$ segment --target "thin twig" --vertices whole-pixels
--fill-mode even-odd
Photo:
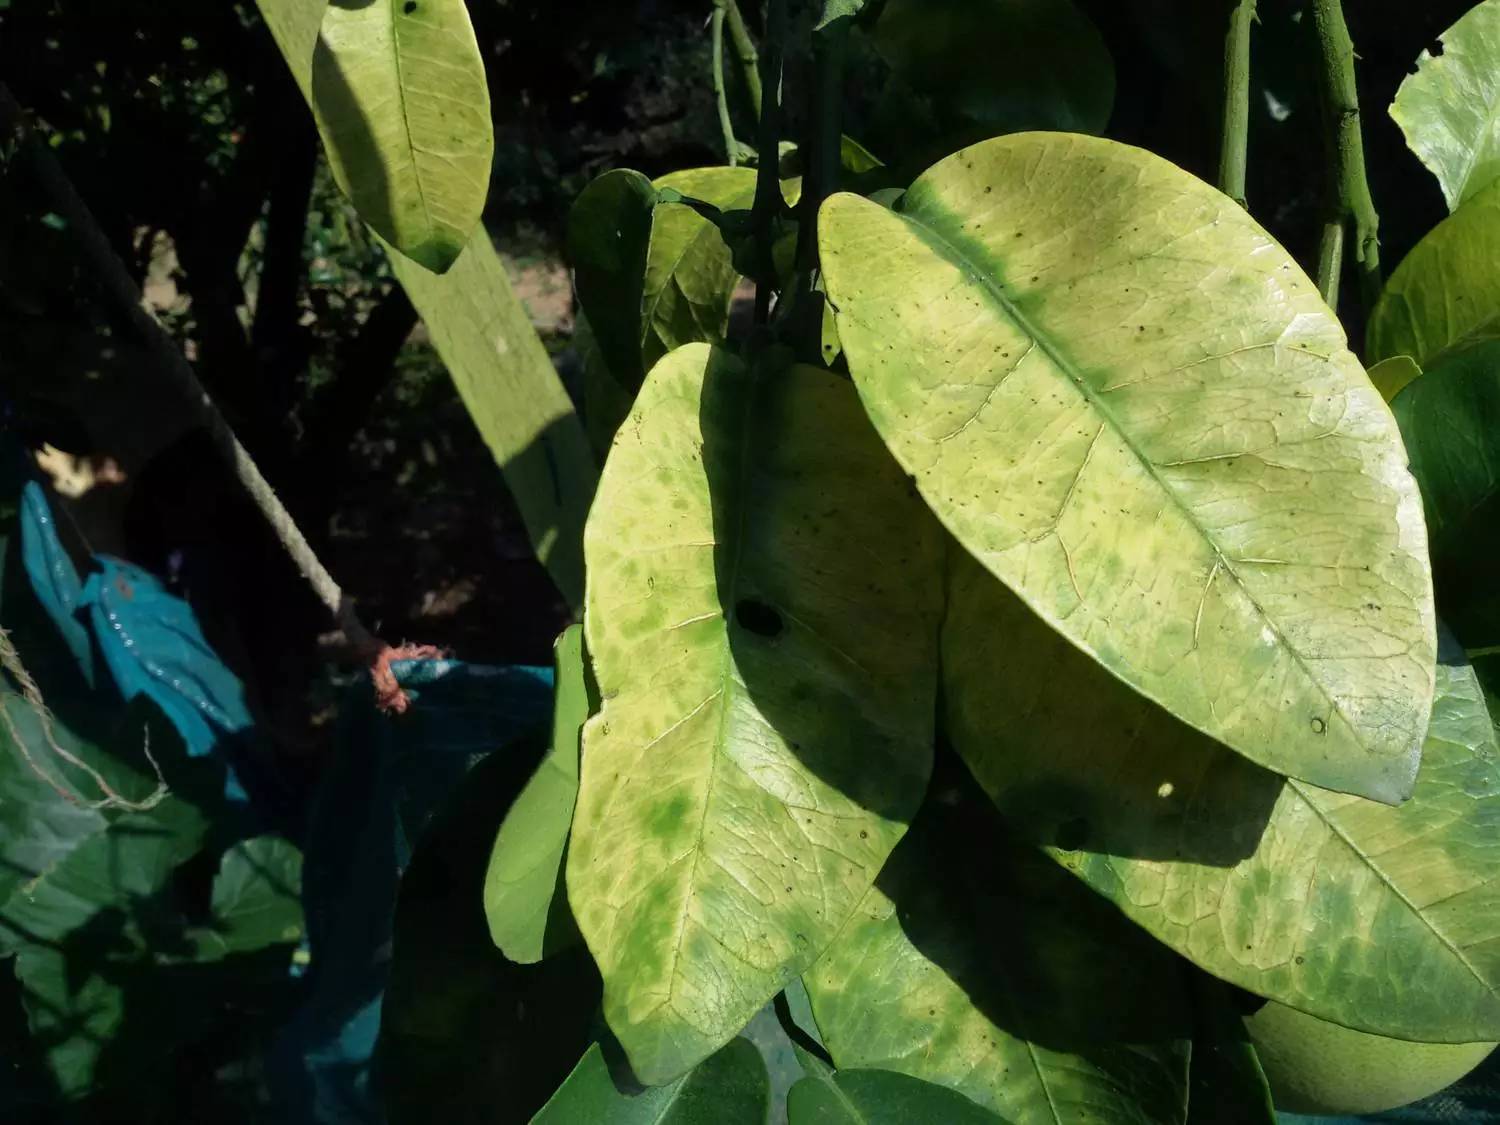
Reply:
[[[1320,49],[1322,88],[1331,170],[1332,219],[1352,223],[1354,257],[1358,265],[1362,296],[1367,309],[1372,307],[1382,286],[1379,259],[1378,221],[1366,176],[1354,64],[1355,54],[1342,11],[1340,0],[1313,0],[1313,16]],[[1320,277],[1320,290],[1331,291],[1322,282],[1327,279]]]
[[[721,2],[714,8],[711,18],[712,67],[714,88],[720,125],[729,166],[736,167],[738,162],[738,144],[735,138],[729,107],[725,79],[723,49],[725,14],[724,6]]]
[[[763,85],[758,66],[758,53],[753,38],[746,25],[736,0],[716,0],[724,10],[731,41],[739,64],[739,70],[753,113],[757,119],[761,116],[763,108]]]
[[[1250,44],[1251,28],[1256,12],[1256,0],[1230,0],[1234,6],[1230,14],[1225,50],[1224,97],[1219,180],[1220,189],[1242,206],[1246,207],[1246,175],[1249,117]]]
[[[26,115],[5,85],[0,82],[0,136],[28,142],[36,175],[52,209],[63,219],[87,261],[96,282],[186,400],[218,449],[320,601],[327,607],[360,657],[373,662],[386,647],[360,622],[352,602],[324,566],[288,512],[214,404],[174,340],[158,320],[91,213],[45,143],[35,137]]]
[[[751,218],[756,250],[756,276],[755,319],[757,324],[768,323],[775,270],[773,250],[777,219],[784,209],[779,173],[779,153],[782,101],[781,81],[787,20],[787,0],[768,0],[765,52],[760,59],[762,85],[767,95],[762,102],[759,118],[757,179]]]
[[[118,793],[98,771],[59,743],[53,729],[53,717],[32,677],[22,663],[8,632],[0,626],[0,667],[10,674],[36,718],[46,747],[62,761],[87,774],[103,797],[90,800],[74,792],[42,766],[19,730],[8,708],[14,694],[0,690],[0,720],[32,772],[69,803],[85,809],[106,809],[141,812],[154,808],[167,796],[168,790],[161,767],[150,751],[149,727],[143,730],[143,752],[154,773],[157,784],[152,792],[140,800],[127,798]]]

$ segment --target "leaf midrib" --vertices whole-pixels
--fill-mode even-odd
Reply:
[[[1156,466],[1090,384],[1047,334],[1040,332],[1030,319],[988,276],[981,266],[989,255],[980,247],[977,255],[967,252],[972,246],[966,238],[960,244],[909,212],[902,212],[898,217],[929,236],[952,254],[1002,313],[1031,338],[1059,371],[1071,382],[1086,401],[1118,437],[1169,501],[1210,548],[1222,569],[1231,577],[1283,649],[1288,652],[1309,683],[1320,693],[1359,745],[1368,750],[1356,727],[1330,692],[1313,673],[1300,651],[1292,645],[1278,623],[1264,609],[1208,530],[1202,526],[1177,493],[1162,477]]]
[[[397,94],[402,116],[403,134],[423,219],[426,229],[425,241],[433,239],[435,232],[435,223],[428,205],[423,177],[417,158],[417,152],[408,105],[401,48],[401,31],[395,5],[402,0],[387,0],[387,9],[391,19],[393,59],[396,75]]]

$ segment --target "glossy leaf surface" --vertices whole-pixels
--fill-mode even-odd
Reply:
[[[1228,197],[1151,154],[1106,140],[1025,133],[970,147],[928,170],[908,190],[899,213],[847,194],[830,198],[819,223],[824,277],[838,316],[838,333],[862,400],[886,443],[956,538],[1052,625],[1124,681],[1186,721],[1272,769],[1393,803],[1410,792],[1431,699],[1434,614],[1420,499],[1389,411],[1348,349],[1341,327],[1292,259]]]
[[[814,960],[861,898],[920,801],[932,757],[936,635],[941,602],[940,540],[935,527],[878,441],[846,380],[807,366],[753,375],[729,354],[694,345],[675,351],[653,370],[611,452],[585,538],[589,580],[585,630],[603,707],[585,727],[581,786],[568,857],[568,897],[605,980],[605,1015],[643,1081],[661,1084],[682,1074],[733,1036],[790,979]]]
[[[585,1122],[598,1122],[613,1125],[763,1125],[768,1114],[769,1086],[765,1061],[748,1040],[736,1037],[684,1076],[666,1085],[623,1091],[612,1076],[599,1044],[593,1045],[554,1096],[533,1119],[533,1125],[574,1125]]]
[[[1228,751],[1130,691],[1067,643],[975,564],[966,561],[954,574],[944,639],[948,729],[956,747],[1008,822],[1160,940],[1223,980],[1334,1022],[1392,1037],[1457,1042],[1500,1039],[1500,869],[1495,866],[1493,827],[1500,815],[1500,760],[1479,685],[1460,652],[1445,651],[1438,667],[1438,690],[1415,793],[1396,809],[1280,777]]]
[[[1500,343],[1498,339],[1455,353],[1406,388],[1391,403],[1424,498],[1440,611],[1466,646],[1500,645],[1500,587],[1494,562],[1500,555]]]
[[[561,869],[578,789],[580,734],[590,709],[585,677],[581,626],[573,625],[555,643],[556,689],[551,745],[544,759],[506,814],[494,842],[484,883],[484,906],[492,940],[509,959],[521,963],[535,963],[571,929]]]
[[[789,1090],[787,1105],[789,1125],[1002,1125],[1003,1119],[955,1091],[895,1071],[872,1069],[836,1071],[824,1077],[810,1077],[802,1079]]]
[[[1500,0],[1482,0],[1442,34],[1438,56],[1424,49],[1417,60],[1417,73],[1405,77],[1389,112],[1405,135],[1409,146],[1439,180],[1450,211],[1500,177]]]
[[[487,192],[494,146],[489,97],[483,63],[464,0],[332,0],[327,4],[312,61],[311,90],[314,113],[335,180],[365,221],[401,253],[438,274],[452,266],[478,226]]]
[[[1389,278],[1371,316],[1367,331],[1366,361],[1374,363],[1396,355],[1410,355],[1423,370],[1430,370],[1445,353],[1500,335],[1500,312],[1494,297],[1500,289],[1500,185],[1497,181],[1476,193],[1433,229],[1407,255]]]

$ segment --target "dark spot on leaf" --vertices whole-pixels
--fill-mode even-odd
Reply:
[[[735,605],[735,618],[738,625],[750,633],[767,638],[775,638],[785,629],[782,617],[774,608],[754,599],[742,599]]]
[[[417,0],[406,0],[403,6],[403,14],[410,15],[417,11],[418,5]]]
[[[1314,716],[1311,721],[1311,728],[1315,734],[1323,734],[1326,730],[1326,721],[1320,717]]]

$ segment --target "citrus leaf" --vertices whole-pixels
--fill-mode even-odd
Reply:
[[[421,316],[469,414],[494,457],[517,504],[535,551],[571,607],[581,606],[583,585],[582,527],[598,474],[586,434],[546,349],[514,293],[504,267],[485,229],[474,230],[466,250],[446,273],[438,276],[398,253],[390,255],[391,268]],[[257,0],[257,6],[305,99],[313,101],[311,64],[324,5],[320,0]]]
[[[943,109],[979,136],[1030,129],[1053,129],[1092,133],[1102,132],[1109,120],[1114,98],[1114,63],[1095,25],[1069,0],[888,0],[875,26],[875,40],[883,56],[917,91],[932,95]]]
[[[400,252],[430,271],[443,273],[455,262],[478,225],[488,188],[494,145],[488,89],[483,63],[464,0],[331,0],[325,11],[311,65],[312,106],[334,178],[364,220]]]
[[[595,343],[601,349],[607,365],[627,387],[637,388],[645,375],[642,356],[644,294],[657,193],[651,182],[635,170],[615,169],[593,180],[578,197],[569,214],[567,237],[568,259],[573,268],[579,303],[587,315]]]
[[[1366,360],[1373,363],[1397,355],[1410,356],[1424,370],[1430,369],[1445,352],[1500,335],[1500,313],[1493,297],[1500,288],[1500,181],[1477,192],[1421,239],[1390,276],[1370,317],[1367,334]]]
[[[1404,79],[1389,112],[1405,135],[1409,147],[1437,177],[1450,210],[1500,177],[1500,0],[1482,0],[1442,34],[1439,57],[1424,49],[1417,61],[1417,71]]]
[[[885,1068],[948,1087],[1009,1120],[1035,1125],[1070,1125],[1074,1122],[1180,1124],[1185,1117],[1191,1014],[1177,959],[1025,845],[1008,838],[972,781],[961,777],[952,786],[935,781],[924,810],[834,944],[804,977],[820,1030],[838,1068]]]
[[[1391,404],[1424,499],[1439,608],[1460,639],[1470,647],[1500,645],[1500,589],[1495,581],[1494,560],[1500,553],[1500,340],[1495,340],[1450,355],[1402,391]]]
[[[947,726],[954,744],[1009,823],[1159,939],[1218,978],[1340,1024],[1398,1038],[1460,1042],[1500,1037],[1500,873],[1492,861],[1493,826],[1500,817],[1500,760],[1479,685],[1461,653],[1445,649],[1438,665],[1438,689],[1414,794],[1397,809],[1280,777],[1217,745],[1119,683],[1049,628],[971,560],[955,570],[944,637]]]
[[[1370,368],[1368,373],[1372,383],[1388,403],[1392,402],[1395,398],[1408,384],[1421,375],[1421,368],[1408,356],[1401,355],[1391,357],[1381,361]]]
[[[685,1075],[668,1084],[626,1092],[618,1088],[599,1045],[592,1045],[566,1081],[533,1120],[533,1125],[576,1125],[583,1122],[606,1122],[610,1125],[762,1125],[768,1114],[769,1084],[766,1065],[757,1049],[746,1039],[736,1037]]]
[[[894,1071],[874,1069],[856,1069],[833,1072],[826,1077],[807,1077],[795,1083],[787,1095],[788,1125],[1001,1125],[1004,1120],[955,1091]]]
[[[591,710],[585,680],[581,625],[573,625],[561,634],[555,644],[556,694],[551,745],[546,756],[507,813],[494,842],[484,883],[484,906],[492,940],[510,960],[530,964],[542,959],[572,927],[559,925],[558,915],[568,917],[562,866],[578,788],[580,731]]]
[[[985,142],[935,165],[910,187],[899,214],[852,195],[832,196],[819,223],[824,275],[853,379],[877,429],[949,530],[1042,617],[1138,691],[1252,759],[1279,771],[1393,803],[1410,791],[1431,699],[1434,617],[1420,499],[1389,411],[1348,349],[1341,327],[1291,258],[1230,199],[1150,153],[1091,137],[1028,134]]]
[[[722,234],[710,221],[686,204],[676,203],[659,206],[650,247],[643,296],[644,336],[641,355],[643,370],[648,370],[671,350],[694,342],[723,343],[727,329],[731,300],[740,276],[732,265],[732,253]],[[709,167],[672,173],[655,180],[657,190],[668,189],[711,205],[726,213],[748,209],[754,197],[756,173],[748,168]]]
[[[847,381],[810,366],[752,374],[730,354],[691,344],[654,367],[610,455],[586,533],[589,584],[584,627],[603,706],[585,727],[581,785],[568,858],[568,897],[605,980],[605,1015],[643,1082],[661,1084],[682,1074],[729,1039],[825,946],[864,893],[920,801],[931,759],[936,630],[941,598],[940,538],[871,430]]]

